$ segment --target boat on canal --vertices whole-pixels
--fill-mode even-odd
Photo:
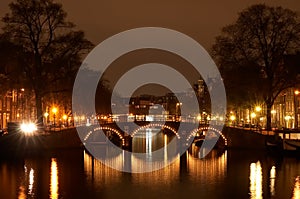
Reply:
[[[285,153],[289,154],[293,154],[300,155],[300,130],[292,129],[284,129],[280,130],[276,130],[275,133],[281,138],[281,142],[277,142],[277,148],[279,144],[280,146]],[[274,147],[275,145],[274,143],[268,142],[269,147]]]

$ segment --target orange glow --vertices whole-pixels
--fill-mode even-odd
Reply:
[[[295,181],[296,181],[295,184],[293,194],[293,198],[291,199],[300,199],[300,176],[298,176]]]
[[[276,110],[271,110],[272,115],[273,114],[276,114]]]
[[[67,120],[68,116],[65,114],[64,116],[63,114],[63,119],[66,120]]]
[[[255,109],[258,113],[259,112],[263,109],[259,106],[256,106]]]
[[[250,168],[250,193],[251,199],[261,199],[263,198],[262,193],[263,195],[262,186],[262,168],[260,163],[259,161],[255,163],[251,163]]]
[[[57,113],[58,109],[55,107],[52,108],[52,113],[55,114]]]
[[[24,187],[25,186],[20,186],[19,189],[18,199],[26,199],[26,191]]]
[[[51,169],[50,173],[51,177],[50,186],[50,198],[53,199],[58,199],[59,194],[58,193],[58,173],[57,162],[55,158],[52,158],[51,161]]]
[[[251,114],[251,118],[255,118],[256,116],[256,115],[253,111]]]
[[[237,118],[233,115],[231,115],[230,118],[231,121],[233,121]]]
[[[295,90],[294,93],[296,95],[300,94],[300,91],[299,90]]]

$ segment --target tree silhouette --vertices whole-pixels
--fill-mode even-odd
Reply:
[[[55,90],[55,84],[59,83],[62,84],[61,80],[68,77],[70,71],[74,72],[79,67],[78,63],[82,55],[85,51],[90,49],[92,45],[89,41],[85,39],[83,32],[75,30],[74,24],[66,21],[66,12],[62,9],[62,5],[49,0],[16,0],[10,4],[10,13],[6,14],[3,19],[4,25],[4,34],[9,37],[10,41],[18,45],[21,45],[28,57],[22,66],[23,70],[34,91],[35,95],[37,114],[37,119],[39,124],[43,124],[42,99],[46,94]]]
[[[295,82],[297,75],[293,69],[284,63],[284,57],[288,54],[294,53],[299,50],[300,32],[300,26],[299,19],[296,13],[290,10],[279,7],[270,7],[263,4],[258,4],[250,7],[240,13],[236,22],[223,28],[222,35],[217,37],[215,45],[213,47],[213,56],[220,67],[225,68],[237,69],[242,66],[257,67],[259,70],[256,80],[261,83],[259,88],[256,92],[261,93],[267,108],[267,129],[271,129],[271,108],[276,98],[282,90],[292,86]]]

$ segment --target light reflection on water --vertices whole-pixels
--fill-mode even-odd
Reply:
[[[251,199],[262,199],[263,197],[263,193],[262,188],[263,190],[262,183],[262,177],[263,179],[262,173],[262,169],[260,161],[259,161],[255,163],[251,163],[250,168],[250,193]]]
[[[137,132],[133,138],[133,140],[132,151],[136,153],[146,153],[150,155],[151,157],[152,152],[153,152],[162,148],[166,146],[175,136],[167,136],[166,134],[162,133],[160,128],[145,128],[147,129],[142,129]]]
[[[34,171],[31,167],[29,175],[29,183],[28,190],[29,190],[28,194],[31,195],[32,195],[33,191],[34,176]]]
[[[178,156],[174,162],[165,168],[147,173],[125,173],[109,168],[84,151],[62,151],[40,157],[27,158],[18,162],[0,161],[0,188],[0,198],[17,198],[21,199],[30,198],[107,198],[170,198],[174,199],[181,198],[266,198],[289,198],[300,199],[300,176],[300,161],[295,158],[274,159],[252,151],[230,150],[226,151],[214,150],[203,159],[199,158],[200,149],[192,145],[187,153],[180,157]],[[152,141],[147,144],[153,150],[161,147],[164,152],[163,160],[167,161],[169,151],[167,145],[174,137],[163,134],[156,134],[152,133]],[[126,164],[124,153],[121,153],[108,160],[113,161],[121,168]],[[141,160],[133,155],[130,159],[132,167],[142,167]],[[146,140],[138,139],[135,148],[142,147],[147,147]]]
[[[51,178],[50,185],[50,198],[53,199],[58,199],[59,194],[58,193],[59,189],[58,188],[59,181],[58,176],[58,171],[57,160],[54,158],[52,158],[51,161],[51,169],[50,174]]]
[[[193,179],[202,180],[207,182],[208,183],[213,183],[217,181],[224,181],[225,177],[226,177],[227,165],[227,151],[222,152],[215,150],[214,150],[205,158],[201,159],[199,158],[200,148],[195,146],[196,145],[192,145],[190,152],[188,156],[188,164],[189,170],[188,170]]]
[[[169,187],[180,182],[181,175],[182,171],[188,174],[194,184],[193,187],[199,183],[205,183],[212,184],[216,181],[224,181],[226,176],[227,164],[227,150],[220,154],[216,151],[213,151],[207,159],[199,159],[191,154],[187,153],[182,157],[186,157],[186,163],[184,158],[178,156],[175,162],[168,166],[159,170],[147,173],[135,174],[130,174],[131,178],[130,183],[135,184],[139,184],[143,186],[150,187],[154,190],[161,189],[161,182],[165,186]],[[88,153],[84,153],[84,165],[85,173],[89,182],[97,185],[99,189],[116,184],[120,183],[122,178],[124,177],[122,173],[107,167],[99,161],[95,159],[90,155]],[[139,159],[136,159],[133,155],[132,160],[132,165],[139,165]],[[121,156],[117,156],[115,160],[118,161],[123,162]],[[198,147],[193,146],[193,150],[195,151],[199,150]],[[165,141],[167,138],[165,135],[164,137]]]
[[[275,196],[276,195],[275,188],[276,172],[276,167],[274,166],[273,165],[270,171],[270,188],[271,196]]]
[[[295,179],[295,184],[293,192],[293,199],[300,199],[300,176],[297,176],[296,181]]]
[[[26,195],[25,188],[24,186],[20,186],[19,188],[19,192],[18,199],[26,199]]]
[[[22,178],[22,182],[20,186],[19,185],[18,195],[18,199],[26,199],[28,195],[29,198],[34,198],[35,194],[34,189],[35,183],[34,185],[35,179],[35,173],[34,166],[32,163],[32,161],[28,160],[30,161],[25,161],[25,165],[23,167],[24,171],[24,175]]]

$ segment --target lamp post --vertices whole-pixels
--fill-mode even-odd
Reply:
[[[256,117],[256,113],[252,112],[250,116],[251,116],[251,121],[250,128],[251,130],[252,123]]]
[[[67,128],[68,124],[67,122],[69,121],[67,121],[68,117],[65,113],[63,116],[63,118],[64,122]]]
[[[298,129],[298,102],[297,97],[300,93],[300,92],[299,90],[295,90],[294,93],[294,128],[297,129]]]
[[[292,118],[290,115],[286,115],[284,119],[285,119],[286,123],[286,128],[290,128],[290,121]]]
[[[257,118],[257,128],[258,128],[261,115],[262,108],[260,106],[256,106],[255,109],[258,114],[259,121]]]
[[[236,118],[234,115],[233,115],[230,116],[231,124],[233,126],[235,126],[234,120],[235,122]]]
[[[53,118],[53,123],[55,129],[55,124],[56,114],[58,110],[56,107],[54,107],[52,108]]]

